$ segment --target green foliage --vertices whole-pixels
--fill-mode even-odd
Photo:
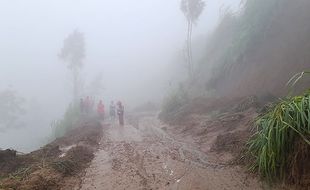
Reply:
[[[250,169],[257,170],[264,177],[271,181],[278,179],[283,180],[296,173],[292,165],[292,157],[296,157],[295,153],[297,149],[302,148],[299,146],[295,146],[295,143],[300,140],[309,147],[310,143],[310,90],[303,94],[305,95],[288,98],[278,103],[264,115],[260,116],[256,122],[257,132],[249,142],[249,152],[255,159]],[[298,162],[302,162],[302,160],[298,160]]]
[[[51,125],[53,130],[54,138],[62,137],[65,133],[77,126],[77,123],[80,117],[80,111],[78,105],[74,105],[70,104],[65,113],[63,119],[58,120],[53,122]]]

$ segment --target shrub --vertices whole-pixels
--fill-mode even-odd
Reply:
[[[255,158],[250,168],[258,171],[261,176],[266,178],[270,181],[281,180],[287,181],[289,179],[293,180],[295,184],[298,183],[302,176],[306,174],[310,170],[304,169],[306,165],[299,167],[297,163],[308,163],[310,152],[310,90],[300,96],[291,97],[281,101],[275,105],[266,113],[258,118],[256,122],[257,131],[249,142],[249,154]],[[296,163],[296,158],[298,159]]]

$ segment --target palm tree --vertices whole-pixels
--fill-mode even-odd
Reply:
[[[78,82],[79,71],[82,67],[83,66],[83,62],[82,62],[85,57],[85,45],[84,34],[76,30],[68,36],[64,41],[64,42],[63,46],[59,55],[59,58],[66,62],[68,64],[68,68],[72,71],[73,81],[73,94],[74,102],[76,102],[78,98],[79,92],[79,80]]]
[[[194,71],[192,60],[192,27],[194,23],[195,25],[197,21],[203,10],[205,6],[205,2],[201,0],[181,0],[181,10],[183,13],[187,21],[187,54],[188,72],[191,79],[193,76],[193,69]]]

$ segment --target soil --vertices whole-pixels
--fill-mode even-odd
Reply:
[[[88,167],[88,165],[94,157],[94,152],[98,149],[98,144],[102,136],[102,125],[98,122],[95,121],[87,123],[82,123],[81,126],[69,132],[63,137],[58,139],[36,151],[23,155],[18,154],[15,150],[8,150],[0,151],[0,189],[3,190],[11,189],[22,190],[55,190],[62,189],[66,190],[71,189],[78,189],[79,187],[81,177],[84,173],[84,169]]]
[[[259,105],[251,99],[240,99],[228,104],[221,102],[220,106],[215,104],[216,100],[212,101],[212,105],[199,104],[200,99],[194,101],[195,106],[191,105],[179,112],[182,116],[182,121],[166,124],[156,119],[156,115],[144,114],[131,114],[127,124],[122,127],[115,124],[104,128],[104,136],[101,141],[99,150],[91,164],[87,169],[80,190],[107,189],[126,189],[130,190],[143,189],[203,189],[218,190],[229,189],[234,190],[245,189],[265,189],[269,187],[256,176],[248,172],[247,168],[242,165],[239,159],[245,147],[245,143],[251,134],[251,128],[253,120],[258,114]],[[181,115],[175,115],[168,121],[175,121]]]
[[[136,128],[131,125],[127,125],[123,127],[116,125],[112,125],[104,129],[104,138],[101,139],[100,148],[90,166],[87,170],[81,186],[81,190],[103,189],[127,189],[131,190],[142,189],[210,189],[214,190],[219,189],[261,189],[261,183],[256,179],[249,176],[241,167],[222,164],[222,163],[209,161],[208,154],[200,150],[193,142],[181,140],[173,137],[159,127],[165,126],[153,117],[140,118],[139,126]]]

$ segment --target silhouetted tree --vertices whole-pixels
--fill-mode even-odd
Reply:
[[[78,81],[79,76],[79,72],[83,65],[83,60],[85,57],[85,45],[84,34],[80,32],[76,30],[68,36],[64,41],[63,46],[59,55],[59,58],[66,62],[68,64],[68,68],[72,71],[73,81],[73,94],[74,102],[76,102],[78,98],[80,92],[79,91],[79,79]]]
[[[186,18],[187,22],[187,54],[188,72],[191,79],[193,76],[193,69],[194,71],[192,60],[192,46],[191,48],[192,41],[191,43],[192,35],[192,27],[197,21],[203,10],[205,6],[205,2],[201,0],[181,0],[181,10]]]

